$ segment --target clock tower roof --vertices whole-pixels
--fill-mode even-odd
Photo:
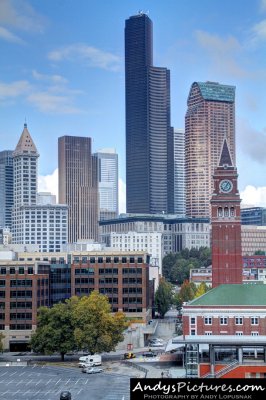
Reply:
[[[227,139],[225,138],[224,140],[222,149],[219,163],[219,167],[225,167],[223,166],[229,167],[233,167],[233,164],[230,152],[228,146]]]

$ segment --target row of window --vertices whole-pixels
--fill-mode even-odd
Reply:
[[[143,257],[120,257],[116,256],[112,257],[108,256],[104,257],[88,257],[84,256],[80,257],[78,256],[74,256],[73,259],[73,263],[76,264],[81,263],[83,264],[89,262],[92,264],[99,263],[97,264],[106,263],[120,263],[125,264],[129,263],[133,264],[137,263],[142,264],[143,262]]]
[[[259,323],[259,318],[257,317],[252,317],[250,318],[252,326],[253,325],[258,325]],[[220,325],[227,325],[228,323],[228,317],[220,317]],[[204,324],[207,325],[212,325],[212,317],[204,317]],[[235,324],[238,325],[243,325],[243,317],[235,317]],[[190,321],[191,325],[194,325],[196,323],[196,319],[195,317],[191,317]]]
[[[5,267],[1,267],[0,270],[0,274],[2,275],[6,275],[9,271],[9,274],[18,274],[22,275],[26,273],[29,274],[33,274],[33,267],[27,267],[26,269],[23,267],[16,268],[14,267],[7,268]]]

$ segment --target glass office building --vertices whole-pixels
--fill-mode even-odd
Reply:
[[[127,213],[143,213],[172,212],[174,200],[173,187],[173,130],[170,125],[170,73],[168,69],[153,66],[152,27],[152,22],[146,14],[140,13],[126,20],[125,33],[125,75],[126,97],[126,167]]]

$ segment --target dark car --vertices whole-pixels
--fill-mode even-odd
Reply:
[[[154,352],[150,351],[146,352],[145,352],[141,355],[144,357],[156,357],[156,354]]]
[[[60,393],[60,400],[71,400],[72,398],[71,393],[68,391],[64,391]]]

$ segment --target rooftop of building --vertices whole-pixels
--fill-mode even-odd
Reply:
[[[20,137],[19,141],[13,154],[14,157],[19,156],[26,155],[28,154],[33,155],[37,157],[39,156],[39,154],[31,136],[28,130],[27,125],[25,122],[23,131]]]
[[[220,84],[217,82],[212,82],[208,81],[206,82],[195,82],[198,86],[200,90],[202,97],[206,100],[213,101],[234,102],[235,100],[235,86]]]
[[[188,303],[188,306],[254,306],[266,306],[266,285],[262,284],[224,284],[212,289],[203,295],[195,299]]]
[[[167,214],[163,213],[159,214],[136,214],[128,213],[130,214],[123,213],[125,214],[120,214],[118,218],[110,219],[99,221],[99,224],[102,225],[116,224],[125,222],[146,221],[155,222],[178,223],[210,223],[209,218],[199,218],[181,217],[180,215],[172,214]]]

